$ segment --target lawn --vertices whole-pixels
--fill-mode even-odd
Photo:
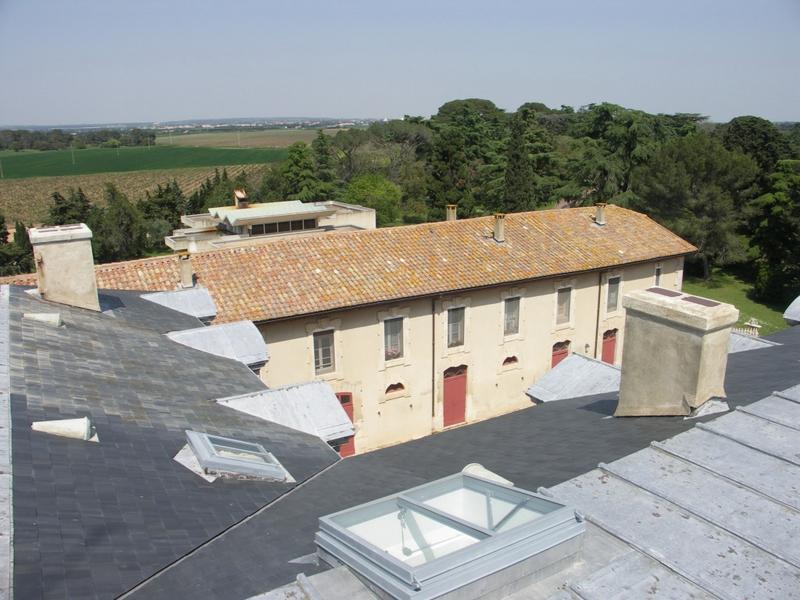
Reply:
[[[226,148],[285,148],[296,142],[301,141],[309,144],[317,137],[317,130],[276,129],[278,130],[234,131],[216,131],[216,132],[161,135],[156,140],[158,145],[171,146],[211,147]],[[323,131],[329,135],[335,135],[339,129],[327,129]]]
[[[287,150],[279,148],[228,148],[163,146],[144,147],[94,148],[73,151],[68,150],[12,153],[4,152],[0,154],[0,160],[4,178],[11,179],[44,176],[63,176],[113,172],[122,172],[199,167],[211,167],[227,165],[261,164],[279,161],[286,157]]]
[[[749,296],[753,286],[730,274],[719,271],[715,271],[710,280],[706,281],[698,278],[688,278],[684,281],[683,290],[689,293],[732,304],[738,308],[740,312],[739,324],[743,323],[754,317],[763,325],[759,335],[768,335],[787,327],[782,315],[783,308],[768,306],[754,301]]]

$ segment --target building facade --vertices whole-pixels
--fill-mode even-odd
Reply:
[[[260,373],[269,387],[313,379],[326,380],[345,402],[351,401],[355,427],[354,452],[362,452],[424,436],[446,428],[491,417],[530,406],[525,390],[571,351],[619,364],[624,337],[623,294],[657,285],[678,291],[682,285],[683,256],[535,281],[332,312],[325,315],[260,324],[273,358]]]

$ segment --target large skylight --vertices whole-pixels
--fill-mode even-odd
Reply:
[[[187,430],[186,432],[187,440],[200,465],[205,472],[226,476],[250,477],[280,481],[293,481],[290,475],[277,459],[260,444]]]
[[[321,518],[316,540],[322,556],[331,555],[396,598],[431,598],[465,586],[527,559],[531,559],[531,568],[541,568],[576,553],[584,526],[572,510],[536,494],[463,473],[459,473],[407,491]]]

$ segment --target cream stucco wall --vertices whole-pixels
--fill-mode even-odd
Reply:
[[[331,313],[321,318],[302,318],[260,325],[272,358],[260,373],[269,387],[317,379],[328,381],[335,391],[353,393],[357,453],[424,436],[443,428],[443,374],[446,369],[464,364],[467,368],[466,422],[484,419],[532,405],[524,391],[551,368],[552,344],[569,340],[571,350],[600,358],[603,332],[617,328],[616,363],[622,355],[624,316],[621,299],[625,293],[655,285],[655,262],[611,270],[474,291]],[[321,375],[314,373],[313,332],[334,329],[335,371]],[[403,316],[404,358],[384,362],[383,319]],[[448,349],[446,335],[447,309],[465,306],[465,345]],[[520,333],[507,337],[503,335],[505,298],[520,296]],[[563,285],[572,286],[571,319],[567,324],[556,325],[556,290]],[[683,258],[662,261],[661,287],[681,288]],[[617,311],[606,313],[607,279],[618,274],[622,277]],[[387,386],[401,382],[405,390],[386,395]],[[503,360],[514,355],[518,362],[504,367]],[[600,304],[598,323],[598,289]]]

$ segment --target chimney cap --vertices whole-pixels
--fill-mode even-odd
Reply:
[[[35,245],[39,244],[63,242],[88,239],[92,239],[92,233],[88,226],[82,223],[38,228],[29,228],[28,233],[31,243]]]

